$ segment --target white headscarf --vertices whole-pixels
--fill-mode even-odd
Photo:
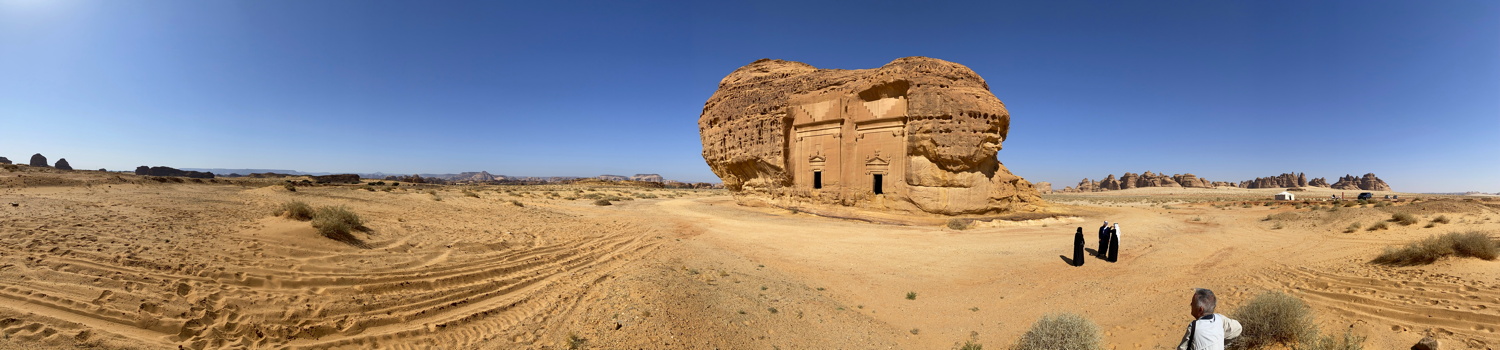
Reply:
[[[1113,227],[1114,233],[1117,236],[1121,235],[1118,233],[1120,232],[1118,223],[1115,223]]]

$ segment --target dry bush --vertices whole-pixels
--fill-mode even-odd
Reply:
[[[319,233],[328,238],[360,247],[367,247],[364,242],[353,236],[352,232],[356,230],[363,231],[367,230],[359,216],[343,206],[331,207],[319,207],[315,212],[312,222],[312,226],[317,229]]]
[[[1344,232],[1345,233],[1352,233],[1358,231],[1362,226],[1359,222],[1354,222],[1349,225]]]
[[[1408,266],[1429,264],[1450,256],[1479,258],[1485,260],[1495,260],[1500,254],[1500,243],[1492,239],[1485,233],[1474,231],[1460,233],[1455,232],[1443,235],[1437,235],[1412,243],[1400,248],[1388,248],[1371,262],[1379,264],[1401,266]]]
[[[1388,229],[1388,226],[1386,222],[1377,222],[1376,224],[1372,225],[1366,230],[1371,231],[1372,231]]]
[[[593,204],[597,206],[607,206],[612,205],[611,201],[610,201],[606,199],[599,199],[593,202]]]
[[[1450,223],[1450,219],[1443,215],[1440,215],[1432,220],[1431,222],[1434,223],[1442,224],[1446,224]]]
[[[958,230],[964,230],[968,229],[970,225],[968,221],[960,219],[951,219],[947,221],[947,227],[951,229]]]
[[[1395,222],[1400,224],[1406,226],[1414,224],[1418,222],[1417,218],[1413,215],[1408,213],[1395,213],[1390,220],[1391,222]]]
[[[314,211],[309,205],[304,202],[294,200],[282,204],[282,205],[275,213],[276,216],[284,216],[288,218],[300,221],[307,221],[313,219],[314,215]]]
[[[481,198],[478,194],[473,192],[469,190],[463,190],[462,193],[465,196],[475,198]]]
[[[524,207],[524,204],[521,202],[517,200],[511,200],[510,203],[515,206],[520,207]]]
[[[1091,321],[1079,315],[1068,313],[1055,315],[1043,316],[1022,336],[1012,348],[1014,350],[1094,350],[1102,349],[1101,345],[1102,341],[1098,327]]]
[[[1241,321],[1243,328],[1242,334],[1233,344],[1235,349],[1254,349],[1277,343],[1291,345],[1314,339],[1317,333],[1309,307],[1299,299],[1284,293],[1272,291],[1261,294],[1235,311],[1231,318]]]

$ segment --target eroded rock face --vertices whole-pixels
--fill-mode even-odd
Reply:
[[[1308,182],[1308,186],[1325,187],[1330,187],[1330,185],[1325,178],[1314,178]]]
[[[1392,191],[1391,187],[1385,182],[1377,177],[1373,173],[1369,173],[1357,178],[1350,175],[1345,175],[1329,187],[1335,189],[1355,190],[1378,191]]]
[[[139,166],[135,171],[136,175],[151,176],[177,176],[193,178],[204,178],[211,179],[216,176],[210,172],[186,171],[174,168],[162,166],[153,167]]]
[[[46,157],[38,153],[31,157],[28,165],[35,167],[49,167]]]
[[[317,183],[339,183],[356,184],[360,182],[360,176],[356,174],[335,174],[333,175],[312,176],[313,181]]]
[[[1062,192],[1092,192],[1120,190],[1149,187],[1175,187],[1208,188],[1216,187],[1218,183],[1212,182],[1198,177],[1190,173],[1184,174],[1165,175],[1147,171],[1141,174],[1126,172],[1117,180],[1113,174],[1108,174],[1105,179],[1095,182],[1086,178],[1082,180],[1076,188],[1065,188]]]
[[[1039,182],[1034,185],[1040,194],[1052,194],[1054,191],[1051,183],[1047,182]]]
[[[909,57],[896,60],[880,68],[856,70],[819,69],[800,62],[763,59],[740,68],[723,79],[714,95],[706,102],[699,123],[704,159],[728,189],[741,198],[769,198],[774,202],[836,204],[872,209],[955,215],[1037,210],[1044,203],[1031,183],[1009,172],[995,157],[1007,135],[1010,115],[982,78],[963,65],[931,58]]]
[[[54,168],[61,170],[74,170],[71,166],[66,160],[65,158],[61,158],[55,163]]]
[[[637,174],[629,178],[633,181],[652,182],[659,182],[657,183],[665,182],[665,179],[661,175],[657,174]]]
[[[0,157],[0,164],[12,164],[12,161],[5,157]]]
[[[1275,176],[1258,178],[1241,182],[1241,187],[1253,189],[1260,188],[1280,188],[1303,187],[1309,186],[1304,173],[1285,173]]]

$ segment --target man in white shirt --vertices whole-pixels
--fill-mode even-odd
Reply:
[[[1214,313],[1216,305],[1216,299],[1212,290],[1197,288],[1190,302],[1191,312],[1195,319],[1189,325],[1183,340],[1177,348],[1179,350],[1225,350],[1225,341],[1236,338],[1240,335],[1243,329],[1239,322],[1222,315]]]

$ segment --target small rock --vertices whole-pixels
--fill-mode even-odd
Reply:
[[[1437,340],[1431,337],[1425,337],[1410,348],[1413,350],[1435,350],[1439,349],[1439,344]]]

